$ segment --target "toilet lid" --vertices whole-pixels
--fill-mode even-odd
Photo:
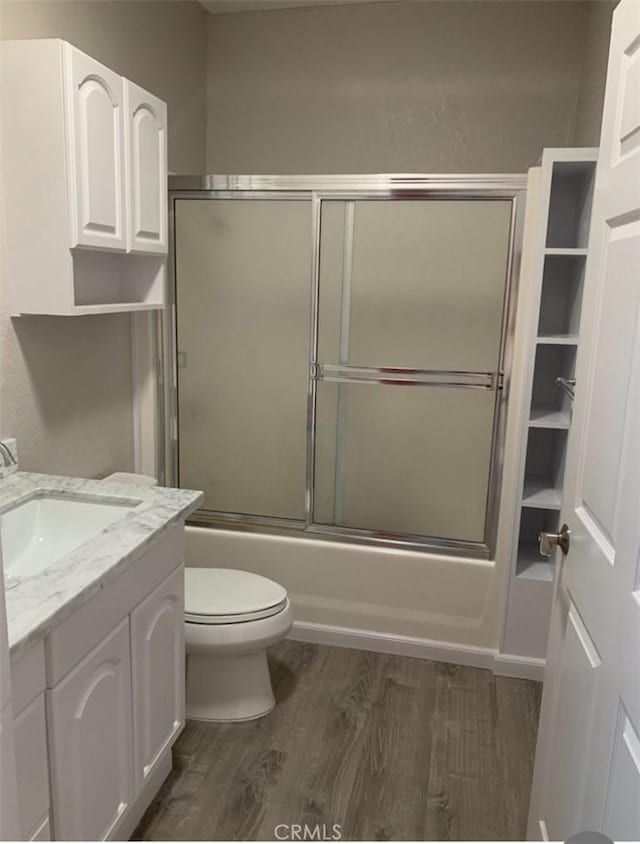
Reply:
[[[255,620],[268,617],[277,613],[286,606],[287,592],[282,586],[262,576],[241,570],[229,569],[194,568],[188,566],[185,570],[185,617],[187,621],[204,624],[227,623]]]

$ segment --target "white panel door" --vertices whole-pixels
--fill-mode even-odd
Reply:
[[[137,788],[141,788],[154,771],[156,764],[171,745],[184,725],[185,711],[184,580],[184,567],[180,567],[164,581],[135,609],[131,617],[136,782]]]
[[[585,284],[585,327],[579,348],[575,410],[568,450],[565,502],[560,518],[571,528],[571,547],[564,562],[557,550],[560,572],[553,610],[529,823],[529,836],[562,840],[579,831],[596,829],[615,839],[640,839],[640,441],[640,1],[622,0],[614,16]]]
[[[125,79],[126,101],[126,138],[128,181],[128,247],[130,251],[162,254],[166,254],[168,241],[167,228],[167,119],[165,103],[129,81]]]
[[[126,251],[125,200],[124,106],[124,82],[123,78],[69,44],[63,46],[65,73],[71,243],[72,247],[81,246],[120,251]]]
[[[48,692],[48,725],[52,789],[53,826],[57,840],[103,840],[109,837],[132,802],[133,790],[133,752],[129,624],[128,617],[54,688]]]

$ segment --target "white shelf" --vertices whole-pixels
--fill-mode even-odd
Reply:
[[[530,415],[529,428],[558,429],[566,430],[570,428],[571,416],[569,410],[553,410],[536,408],[532,408]]]
[[[518,548],[518,553],[516,571],[516,578],[546,582],[553,582],[554,576],[554,565],[551,558],[545,558],[540,554],[538,543],[534,542],[520,542]]]
[[[550,256],[587,256],[587,248],[546,248],[543,254]]]
[[[70,315],[84,315],[110,313],[116,313],[146,311],[157,310],[163,309],[163,304],[159,302],[151,303],[126,303],[111,303],[95,305],[82,305],[74,306]]]
[[[538,335],[536,342],[540,345],[555,345],[574,346],[578,344],[578,335],[567,335],[559,334],[557,335]]]
[[[522,506],[539,509],[559,510],[562,504],[561,491],[555,488],[546,486],[542,482],[530,481],[525,481],[524,490],[522,500]]]

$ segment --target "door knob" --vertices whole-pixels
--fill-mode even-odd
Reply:
[[[548,532],[540,532],[538,538],[541,554],[546,557],[550,557],[553,552],[553,546],[559,546],[564,556],[568,554],[570,547],[570,530],[567,524],[563,524],[558,533]]]

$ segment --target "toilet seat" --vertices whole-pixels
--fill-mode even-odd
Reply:
[[[195,568],[188,567],[185,570],[185,620],[191,624],[210,625],[226,625],[254,621],[271,617],[283,611],[288,604],[286,591],[281,585],[259,575],[241,570],[227,569]]]

